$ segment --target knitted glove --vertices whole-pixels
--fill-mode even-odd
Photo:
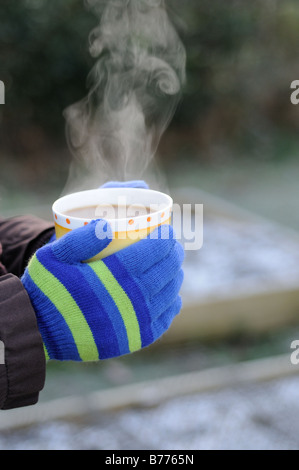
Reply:
[[[22,278],[23,284],[28,293],[36,313],[39,329],[43,339],[47,359],[83,361],[93,361],[115,357],[134,352],[149,345],[159,338],[169,327],[173,319],[181,310],[181,300],[179,292],[183,279],[182,263],[184,255],[182,246],[174,239],[172,228],[165,225],[156,230],[156,238],[147,238],[101,261],[81,262],[93,257],[110,243],[112,237],[111,228],[105,220],[99,220],[69,233],[60,239],[39,249],[31,260]]]
[[[135,180],[137,181],[123,182],[115,182],[113,181],[105,184],[100,188],[132,188],[145,189],[149,189],[147,183],[141,180]]]

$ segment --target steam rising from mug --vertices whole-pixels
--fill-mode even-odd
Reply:
[[[181,95],[181,89],[185,79],[186,52],[182,43],[166,12],[164,0],[86,0],[87,6],[93,10],[100,20],[98,26],[90,33],[90,52],[96,62],[88,77],[89,96],[65,110],[67,140],[75,160],[69,180],[78,187],[78,180],[84,179],[95,186],[109,180],[128,180],[142,178],[149,164],[153,160],[161,137],[173,116]]]

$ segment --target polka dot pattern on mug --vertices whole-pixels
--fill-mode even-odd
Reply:
[[[157,226],[170,220],[171,216],[171,209],[161,212],[154,213],[150,216],[142,216],[135,218],[137,219],[132,218],[128,220],[118,220],[110,221],[111,225],[113,225],[113,230],[117,231],[121,231],[132,230],[136,231],[151,228],[149,227]],[[78,218],[70,217],[71,216],[66,217],[65,215],[53,212],[55,223],[66,229],[71,230],[85,226],[89,224],[91,220],[86,220]]]

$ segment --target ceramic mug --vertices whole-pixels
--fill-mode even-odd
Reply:
[[[150,235],[155,229],[161,225],[171,223],[173,204],[172,198],[166,194],[154,190],[134,188],[101,188],[70,194],[62,197],[54,203],[52,208],[57,240],[69,232],[88,224],[92,220],[106,217],[99,217],[100,209],[103,205],[111,206],[111,212],[114,208],[119,207],[117,216],[111,218],[107,217],[113,233],[113,238],[109,246],[96,256],[93,260],[102,259],[125,248]],[[94,208],[94,216],[91,217],[77,216],[72,213],[75,210],[87,208]],[[135,215],[134,212],[137,206],[147,209],[140,215]]]

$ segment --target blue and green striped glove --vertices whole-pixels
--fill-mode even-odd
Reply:
[[[123,182],[115,181],[111,181],[104,184],[101,188],[130,188],[145,189],[149,189],[149,187],[147,183],[145,181],[141,180],[135,180],[133,181]]]
[[[147,238],[101,261],[83,262],[90,259],[109,245],[112,237],[110,226],[105,220],[99,220],[69,233],[59,240],[49,244],[38,250],[31,260],[22,278],[23,284],[28,293],[36,313],[38,325],[44,344],[47,359],[82,361],[96,361],[128,354],[150,345],[166,332],[175,316],[181,311],[181,300],[179,293],[183,279],[182,263],[184,255],[183,248],[175,239],[171,227],[163,226],[158,229],[155,238]]]

